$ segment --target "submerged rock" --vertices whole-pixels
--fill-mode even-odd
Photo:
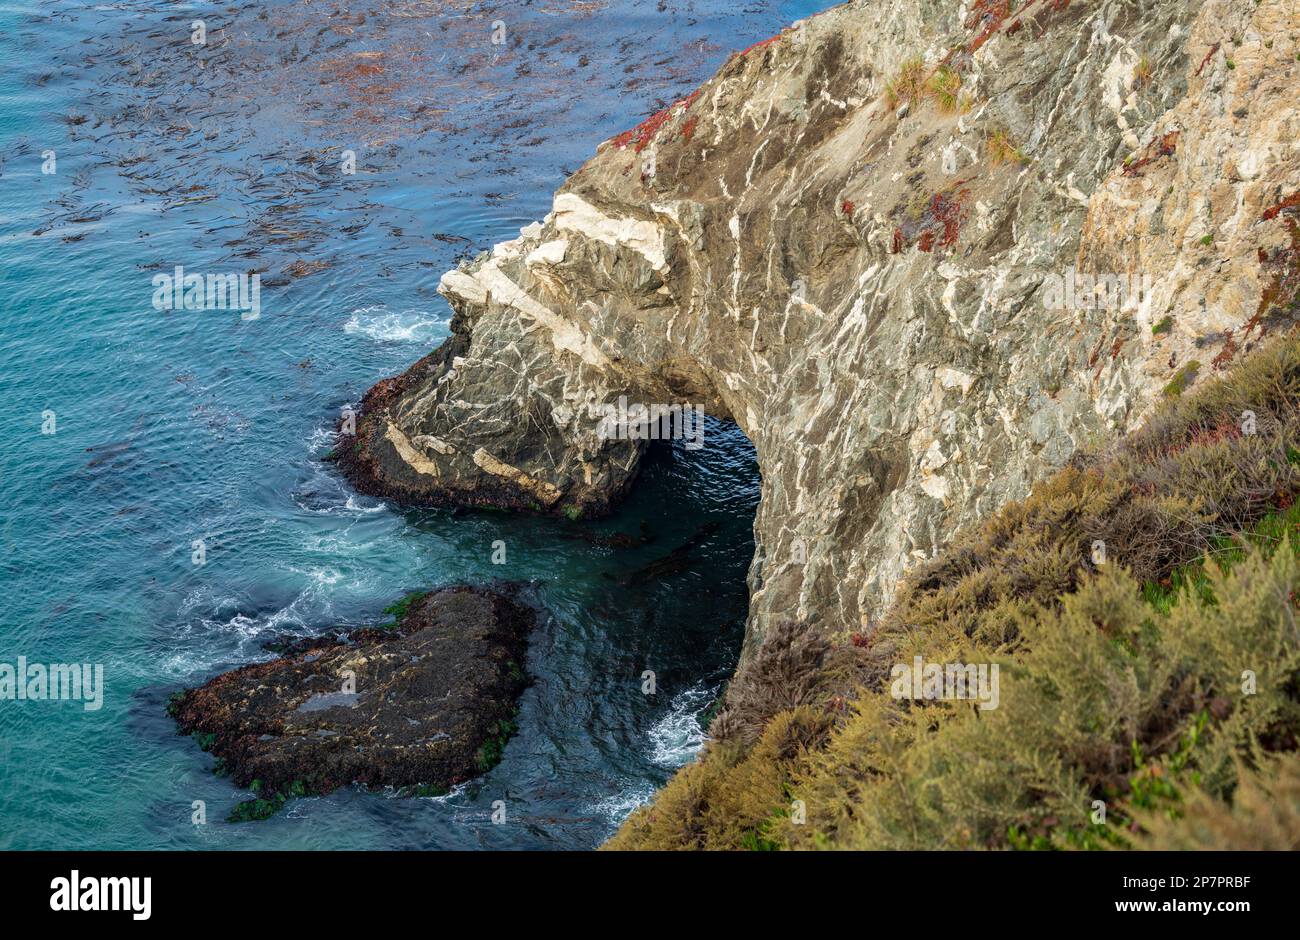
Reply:
[[[175,697],[169,708],[183,734],[193,734],[238,786],[251,787],[259,798],[238,807],[232,820],[269,816],[290,796],[324,793],[349,784],[414,788],[417,793],[438,793],[488,770],[499,761],[505,741],[513,731],[517,699],[527,684],[524,665],[529,633],[535,622],[535,612],[512,598],[463,585],[411,596],[394,607],[399,619],[388,628],[365,628],[316,644],[302,644],[280,659],[239,667]]]

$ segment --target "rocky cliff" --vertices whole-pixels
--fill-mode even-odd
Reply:
[[[737,423],[755,444],[762,475],[746,659],[781,621],[833,633],[868,631],[910,565],[931,557],[958,528],[982,518],[1060,466],[1082,445],[1133,428],[1160,398],[1178,393],[1247,350],[1295,292],[1297,239],[1286,209],[1300,192],[1299,9],[1293,0],[898,0],[861,0],[798,23],[733,57],[699,90],[609,142],[557,192],[551,213],[483,256],[443,276],[440,288],[456,312],[451,340],[406,373],[371,390],[341,462],[359,487],[410,502],[494,505],[583,516],[608,510],[633,482],[645,443],[602,433],[602,407],[625,395],[630,403],[691,403]]]

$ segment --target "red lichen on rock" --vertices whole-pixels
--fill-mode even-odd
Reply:
[[[936,193],[932,199],[930,210],[931,214],[943,227],[943,237],[939,244],[940,249],[954,246],[959,233],[960,224],[964,216],[964,199],[969,194],[969,190],[961,190],[951,198],[943,193]]]
[[[614,145],[621,148],[633,143],[634,152],[640,153],[645,149],[678,107],[689,108],[701,93],[698,89],[686,97],[653,114],[636,127],[619,135],[611,140]]]
[[[959,47],[966,56],[972,55],[996,34],[1011,15],[1013,4],[1010,0],[976,0],[975,4],[964,23],[964,28],[976,34],[965,47]],[[1054,12],[1060,12],[1069,8],[1070,0],[1048,0],[1043,5],[1045,9]],[[1018,17],[1006,28],[1005,35],[1010,36],[1014,35],[1024,28],[1024,22]],[[954,56],[951,50],[943,60],[945,64]],[[1046,25],[1040,29],[1038,36],[1045,32]]]
[[[891,253],[898,253],[915,237],[917,246],[921,251],[930,252],[936,248],[945,249],[955,246],[966,212],[965,202],[969,194],[969,189],[956,189],[965,181],[961,180],[947,190],[933,194],[919,219],[907,220],[894,231]]]
[[[1274,219],[1283,211],[1296,208],[1300,208],[1300,191],[1297,192],[1283,199],[1277,204],[1265,211],[1262,216],[1262,220],[1267,221]]]
[[[758,49],[763,48],[775,43],[781,39],[782,34],[778,34],[761,41],[755,43],[740,52],[739,55],[743,57],[747,56],[751,52]]]
[[[1098,341],[1091,353],[1088,360],[1088,367],[1090,368],[1096,365],[1101,353],[1101,350],[1104,343],[1104,336],[1098,339]]]
[[[1221,47],[1221,43],[1214,43],[1206,54],[1195,72],[1195,76],[1200,76],[1204,68]]]
[[[1258,249],[1258,260],[1264,272],[1272,275],[1271,282],[1262,292],[1259,306],[1254,316],[1245,326],[1243,336],[1254,326],[1259,325],[1262,336],[1270,324],[1289,315],[1294,319],[1300,310],[1300,223],[1292,216],[1300,214],[1300,199],[1298,194],[1289,197],[1265,213],[1264,219],[1275,219],[1281,211],[1288,214],[1283,220],[1289,236],[1289,244],[1273,249]]]
[[[1011,13],[1011,0],[977,0],[963,26],[968,30],[981,30],[967,46],[967,52],[974,53],[994,35]]]
[[[1125,164],[1122,171],[1123,175],[1129,177],[1140,176],[1139,170],[1160,158],[1172,155],[1175,151],[1180,135],[1180,131],[1171,131],[1152,141],[1148,146],[1146,155],[1139,159]]]

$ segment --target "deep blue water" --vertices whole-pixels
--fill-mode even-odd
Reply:
[[[339,411],[378,379],[400,371],[446,337],[449,310],[434,290],[440,273],[547,212],[552,191],[606,139],[693,88],[728,56],[823,3],[631,2],[174,3],[144,0],[99,4],[0,0],[0,513],[0,661],[102,663],[106,690],[98,712],[74,702],[0,701],[0,849],[593,847],[700,745],[699,717],[734,666],[742,633],[758,478],[751,447],[739,432],[713,425],[703,451],[656,450],[631,500],[613,519],[588,525],[499,514],[405,510],[354,493],[322,458]],[[260,645],[274,635],[379,619],[381,609],[409,589],[501,578],[530,582],[551,616],[534,637],[518,732],[494,771],[440,800],[348,791],[296,801],[267,823],[228,825],[224,815],[248,795],[211,773],[212,761],[162,713],[167,694],[237,664],[269,656]],[[176,265],[205,272],[262,272],[262,318],[247,323],[232,311],[155,311],[151,277]],[[620,586],[624,575],[677,546],[710,520],[720,523],[685,573],[643,586]],[[637,549],[607,550],[576,536],[583,532],[637,532],[644,522],[655,541]],[[494,539],[507,541],[507,566],[489,563]],[[641,694],[642,670],[658,673],[658,695]],[[208,825],[191,825],[192,800],[206,801]],[[490,805],[506,799],[507,824],[490,825]],[[356,153],[356,174],[339,173],[342,150]],[[208,44],[193,45],[190,23],[202,19]],[[203,540],[207,563],[192,564],[192,542]],[[491,44],[492,22],[501,20],[507,42]]]

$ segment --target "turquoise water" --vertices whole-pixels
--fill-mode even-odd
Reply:
[[[704,450],[657,449],[632,499],[612,520],[586,525],[489,513],[408,511],[356,493],[322,460],[336,416],[379,378],[398,372],[446,337],[449,310],[434,291],[440,273],[547,212],[552,190],[606,139],[706,78],[728,55],[808,12],[806,4],[717,2],[485,4],[443,2],[196,4],[152,0],[98,5],[0,0],[0,427],[1,661],[102,663],[104,707],[88,712],[78,702],[0,701],[0,848],[578,848],[594,846],[700,745],[699,719],[735,663],[742,631],[758,476],[750,445],[736,430],[713,424]],[[489,578],[527,581],[550,615],[533,640],[519,732],[492,773],[439,800],[347,791],[295,801],[265,824],[225,824],[225,813],[248,795],[211,773],[212,759],[176,733],[162,711],[168,694],[237,664],[269,656],[260,645],[275,635],[370,621],[406,590]],[[192,271],[262,273],[262,318],[245,322],[234,311],[155,311],[151,277],[178,264]],[[629,575],[712,524],[685,572],[643,585]],[[604,549],[583,535],[642,530],[654,540],[636,549]],[[490,825],[491,802],[507,801],[507,824]],[[658,695],[641,694],[642,670],[657,672]],[[206,801],[208,825],[191,825],[193,800]],[[507,541],[507,565],[489,563],[495,539]],[[207,45],[189,42],[193,20],[206,21]],[[339,173],[342,150],[356,153],[356,174]],[[507,42],[491,44],[491,23],[500,20]],[[194,540],[204,542],[205,564],[192,563]]]

